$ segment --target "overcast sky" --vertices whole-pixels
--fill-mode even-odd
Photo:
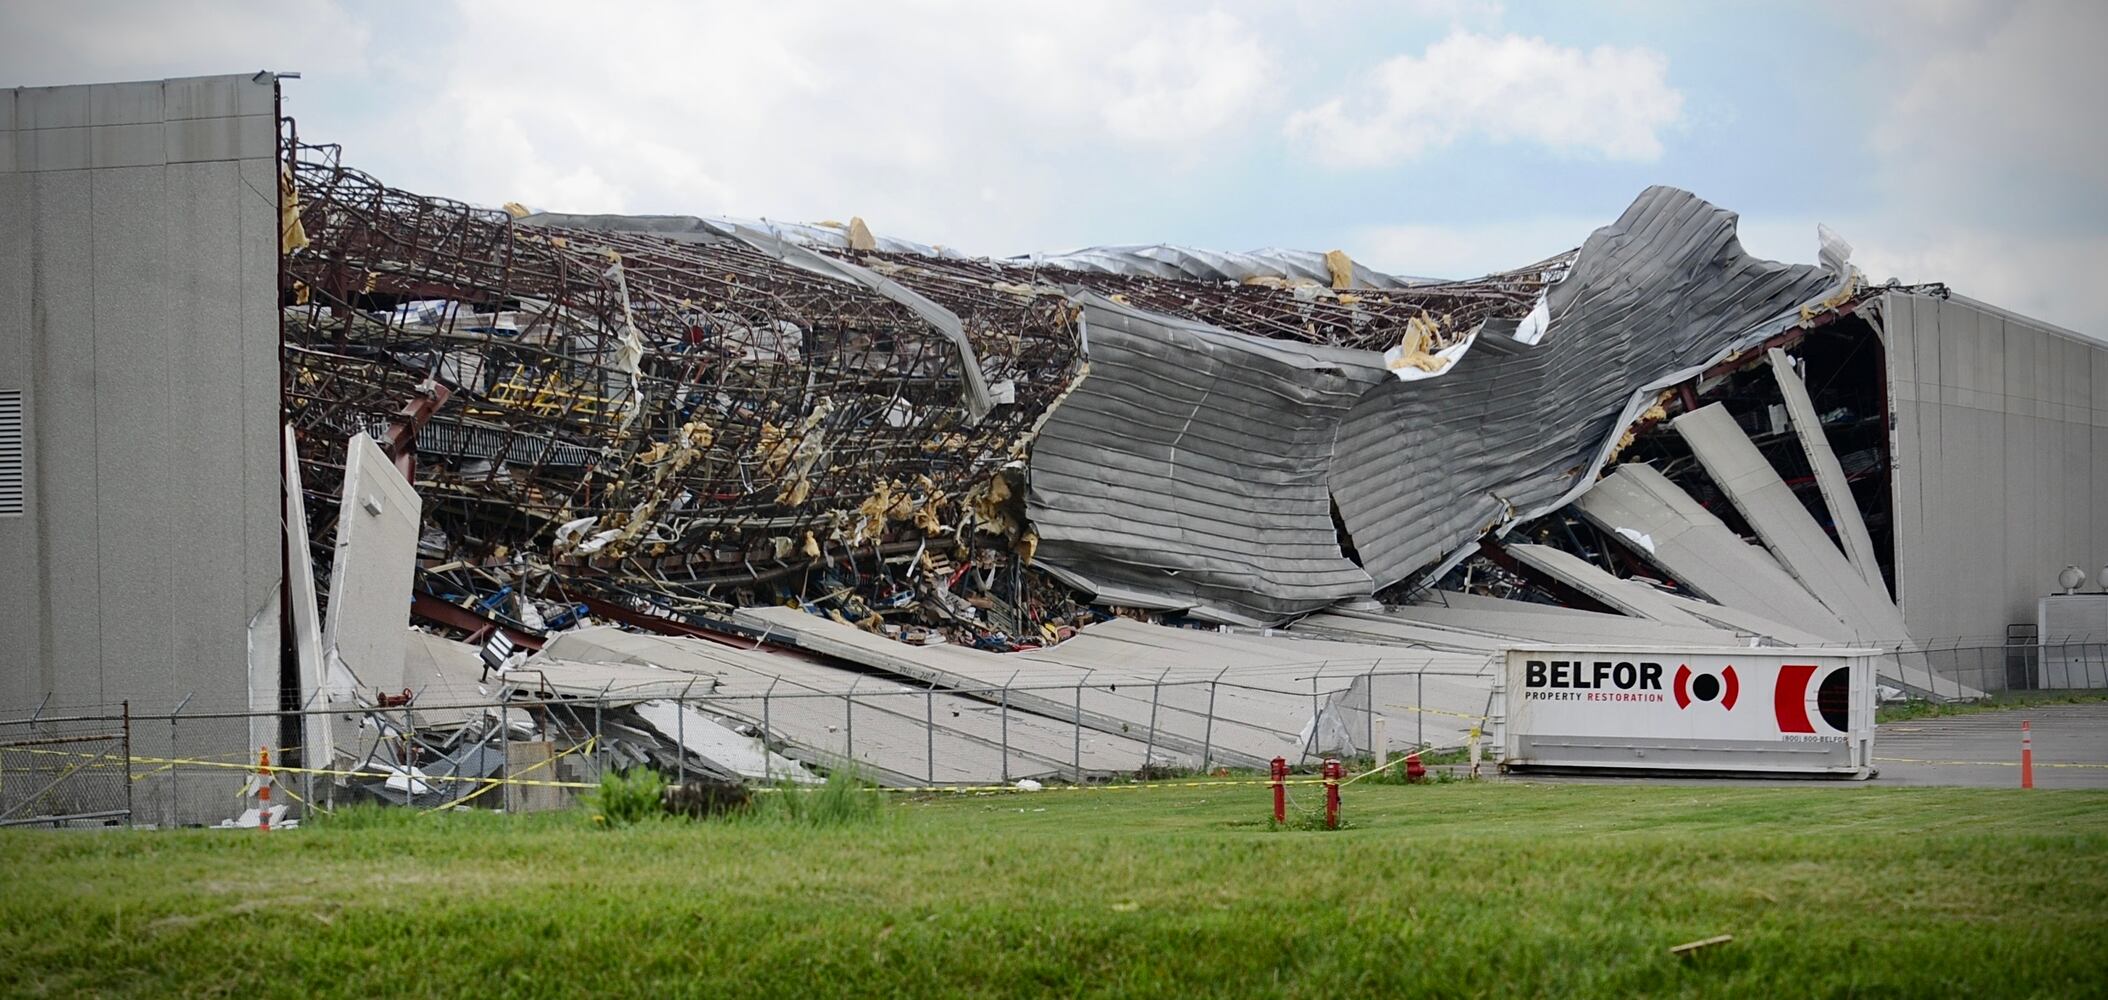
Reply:
[[[1339,248],[1381,270],[1458,277],[1523,264],[1577,244],[1651,183],[1676,184],[1742,214],[1744,243],[1762,256],[1813,262],[1819,221],[1856,245],[1855,261],[1877,279],[1941,280],[1963,293],[2096,335],[2108,337],[2108,308],[2095,288],[2108,271],[2108,148],[2101,103],[2108,92],[2108,3],[1838,2],[1377,3],[913,3],[597,4],[527,0],[359,4],[321,0],[0,3],[0,86],[57,84],[271,69],[303,72],[284,92],[304,138],[342,143],[347,161],[397,186],[493,206],[511,200],[558,211],[753,215],[800,222],[861,216],[878,232],[995,255],[1096,244],[1165,241],[1220,249]]]

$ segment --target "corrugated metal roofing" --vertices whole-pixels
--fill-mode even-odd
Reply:
[[[1368,572],[1379,587],[1395,583],[1456,553],[1488,529],[1553,510],[1589,481],[1619,434],[1649,401],[1644,394],[1787,326],[1801,306],[1836,289],[1844,275],[1820,267],[1762,261],[1744,252],[1735,234],[1736,215],[1680,190],[1656,186],[1645,191],[1617,222],[1590,235],[1568,277],[1548,290],[1549,330],[1537,346],[1471,351],[1441,378],[1373,388],[1351,409],[1341,429],[1331,481],[1341,514]]]
[[[1327,472],[1339,419],[1366,389],[1391,378],[1369,362],[1375,354],[1251,337],[1135,309],[1088,292],[1077,292],[1087,318],[1090,372],[1048,419],[1032,451],[1027,512],[1040,537],[1037,559],[1065,570],[1079,582],[1168,596],[1208,617],[1239,624],[1266,623],[1372,591],[1370,577],[1342,554],[1331,512]]]

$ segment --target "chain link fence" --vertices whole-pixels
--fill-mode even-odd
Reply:
[[[132,817],[131,746],[129,720],[122,714],[116,717],[65,717],[0,721],[0,827],[30,826],[130,825]]]
[[[528,810],[558,806],[610,770],[648,765],[680,781],[809,782],[826,770],[853,766],[865,779],[896,788],[1008,785],[1023,779],[1085,783],[1122,777],[1265,769],[1274,756],[1298,765],[1333,756],[1461,747],[1487,722],[1499,656],[1477,670],[1395,669],[1388,663],[1320,663],[1229,669],[1214,674],[1044,682],[968,687],[862,674],[838,689],[816,690],[786,681],[752,692],[698,691],[557,693],[525,670],[490,684],[493,698],[448,704],[416,692],[369,705],[268,713],[183,700],[164,712],[81,712],[0,721],[0,825],[213,825],[241,814],[260,747],[251,745],[257,732],[288,734],[270,745],[280,797],[300,809],[365,800],[429,809],[462,805]],[[1936,695],[2108,689],[2108,641],[2049,645],[2013,641],[1916,644],[1883,653],[1932,672]],[[331,718],[333,752],[316,755],[295,744],[307,715]]]

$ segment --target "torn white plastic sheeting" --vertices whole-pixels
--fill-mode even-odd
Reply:
[[[1884,646],[1909,641],[1903,616],[1886,594],[1875,590],[1849,562],[1722,405],[1716,403],[1679,416],[1672,423],[1713,479],[1780,562],[1802,585],[1852,629],[1855,640]]]
[[[1651,555],[1657,551],[1653,538],[1650,534],[1625,527],[1619,527],[1615,529],[1615,533],[1631,542],[1642,550]]]
[[[362,432],[350,435],[335,544],[330,603],[323,646],[325,657],[335,656],[352,675],[388,676],[401,668],[409,614],[408,595],[412,589],[421,512],[419,495],[370,436]]]
[[[1852,641],[1856,634],[1761,547],[1747,543],[1727,525],[1652,467],[1639,463],[1623,463],[1576,500],[1575,508],[1588,520],[1623,537],[1641,533],[1654,544],[1636,550],[1643,559],[1683,585],[1714,602],[1747,611],[1775,621],[1792,623],[1827,642]]]
[[[638,703],[633,709],[637,716],[660,735],[691,753],[744,778],[814,783],[821,780],[802,764],[767,749],[759,738],[742,735],[724,726],[704,713],[669,701],[655,700]]]
[[[243,810],[238,817],[222,821],[216,826],[220,829],[257,829],[260,825],[262,811],[254,806]],[[299,819],[287,819],[290,806],[280,804],[269,807],[270,825],[272,829],[293,829],[299,826]]]
[[[1475,342],[1480,330],[1474,329],[1459,342],[1421,356],[1435,358],[1441,363],[1432,370],[1425,370],[1406,360],[1402,345],[1394,346],[1383,352],[1384,367],[1400,381],[1409,382],[1439,377],[1453,369],[1456,362],[1464,356]]]
[[[1540,294],[1532,310],[1522,319],[1513,335],[1513,339],[1525,344],[1535,345],[1541,342],[1548,331],[1550,322],[1548,303],[1545,295]]]
[[[1773,348],[1768,355],[1794,429],[1812,469],[1845,555],[1870,586],[1886,594],[1887,589],[1879,567],[1872,540],[1835,452],[1828,441],[1812,399],[1784,350]]]
[[[1693,627],[1708,627],[1706,623],[1664,599],[1659,592],[1643,584],[1617,577],[1602,569],[1562,550],[1536,544],[1508,544],[1503,547],[1506,552],[1526,565],[1625,613],[1665,623]]]

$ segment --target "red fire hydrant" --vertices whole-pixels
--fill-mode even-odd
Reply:
[[[1339,789],[1342,772],[1341,765],[1338,760],[1327,758],[1323,765],[1323,775],[1326,787],[1326,829],[1334,829],[1338,828],[1339,812]]]
[[[1273,797],[1273,817],[1276,824],[1285,824],[1285,784],[1288,772],[1288,766],[1285,758],[1277,757],[1271,761],[1271,784]]]
[[[1408,781],[1417,783],[1425,780],[1428,771],[1422,764],[1419,756],[1416,752],[1407,755],[1405,766],[1405,771]]]

